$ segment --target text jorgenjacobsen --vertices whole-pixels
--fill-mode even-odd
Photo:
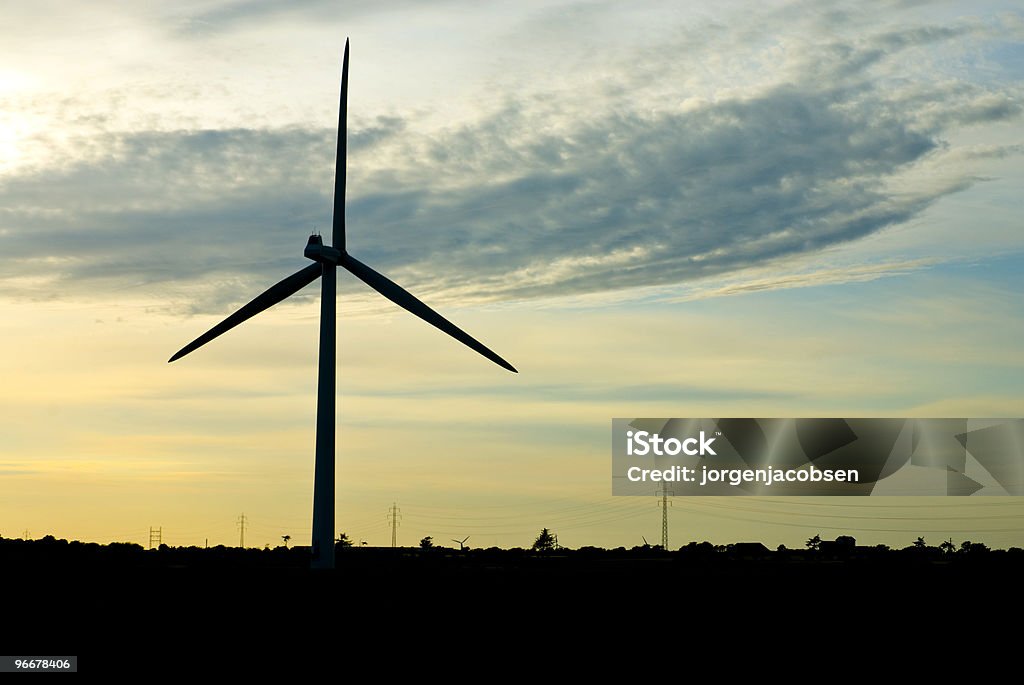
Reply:
[[[763,469],[717,469],[701,466],[699,477],[696,468],[677,466],[666,469],[643,469],[634,465],[627,470],[627,478],[633,482],[698,482],[700,486],[710,483],[727,482],[735,487],[746,482],[763,483],[767,485],[778,482],[859,482],[859,472],[855,469],[819,469],[812,464],[808,468],[792,469],[767,468]]]

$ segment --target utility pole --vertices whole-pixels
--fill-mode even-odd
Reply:
[[[662,508],[662,523],[661,546],[666,552],[669,548],[668,507],[672,504],[668,499],[669,494],[674,494],[667,490],[667,484],[663,481],[661,506]]]
[[[238,519],[237,524],[240,530],[240,548],[244,548],[244,540],[245,528],[247,524],[247,520],[246,516],[243,512]]]
[[[152,549],[155,547],[159,547],[162,543],[162,527],[155,528],[150,526],[149,533],[149,548]]]
[[[397,507],[394,501],[391,509],[387,516],[391,524],[392,530],[392,535],[391,548],[397,548],[397,529],[401,516],[400,511]]]

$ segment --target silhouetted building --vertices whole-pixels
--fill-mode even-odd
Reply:
[[[742,542],[729,545],[728,550],[731,557],[738,559],[759,559],[771,557],[771,552],[763,543],[757,542]]]

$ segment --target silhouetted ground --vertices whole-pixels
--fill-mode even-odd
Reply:
[[[149,654],[230,653],[229,645],[249,645],[244,654],[277,660],[296,648],[308,658],[310,641],[327,641],[330,650],[356,651],[386,641],[390,633],[444,650],[470,644],[498,650],[501,645],[559,643],[569,631],[635,639],[659,624],[676,631],[679,639],[695,630],[706,638],[780,632],[780,621],[797,623],[801,640],[870,623],[887,631],[937,630],[960,618],[1018,612],[1024,550],[989,550],[981,546],[952,554],[928,547],[893,550],[827,543],[822,550],[769,551],[756,542],[716,548],[705,542],[667,553],[657,548],[556,550],[552,551],[355,548],[338,549],[336,572],[310,571],[307,548],[266,550],[223,548],[167,548],[144,550],[138,545],[96,545],[47,539],[30,542],[0,539],[0,564],[5,582],[4,622],[16,628],[4,652],[121,655],[148,663]],[[274,652],[262,653],[255,645],[273,645]]]

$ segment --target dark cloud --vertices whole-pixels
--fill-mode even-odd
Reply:
[[[785,83],[684,108],[671,101],[654,111],[523,95],[471,124],[429,136],[401,117],[380,118],[350,133],[349,246],[361,258],[419,292],[479,299],[512,299],[593,292],[679,282],[740,269],[854,240],[917,216],[935,200],[972,182],[968,176],[911,193],[893,193],[890,183],[946,148],[943,138],[954,126],[992,122],[1020,115],[1020,105],[1008,94],[960,82],[876,82],[864,74],[906,48],[962,36],[966,30],[919,28],[881,34],[856,43],[829,43],[810,49],[801,72]],[[309,229],[330,226],[335,131],[294,129],[105,133],[89,137],[77,162],[5,179],[0,187],[0,279],[7,279],[8,292],[33,294],[19,277],[45,275],[57,280],[45,291],[102,294],[129,287],[159,287],[163,297],[188,301],[190,309],[221,311],[305,265],[300,252]],[[621,91],[637,85],[624,76]]]
[[[160,284],[177,285],[198,281],[231,283],[245,289],[268,272],[285,274],[302,267],[301,244],[313,225],[327,226],[331,211],[324,195],[333,183],[328,177],[335,146],[332,132],[291,129],[280,131],[227,130],[96,135],[87,142],[100,152],[65,168],[43,170],[0,183],[0,277],[49,276],[59,280],[51,289],[63,293],[84,293]],[[225,302],[215,295],[207,304],[217,307]]]
[[[347,143],[349,154],[379,145],[403,130],[406,124],[404,120],[398,117],[380,116],[375,119],[374,125],[350,133],[347,138]]]

